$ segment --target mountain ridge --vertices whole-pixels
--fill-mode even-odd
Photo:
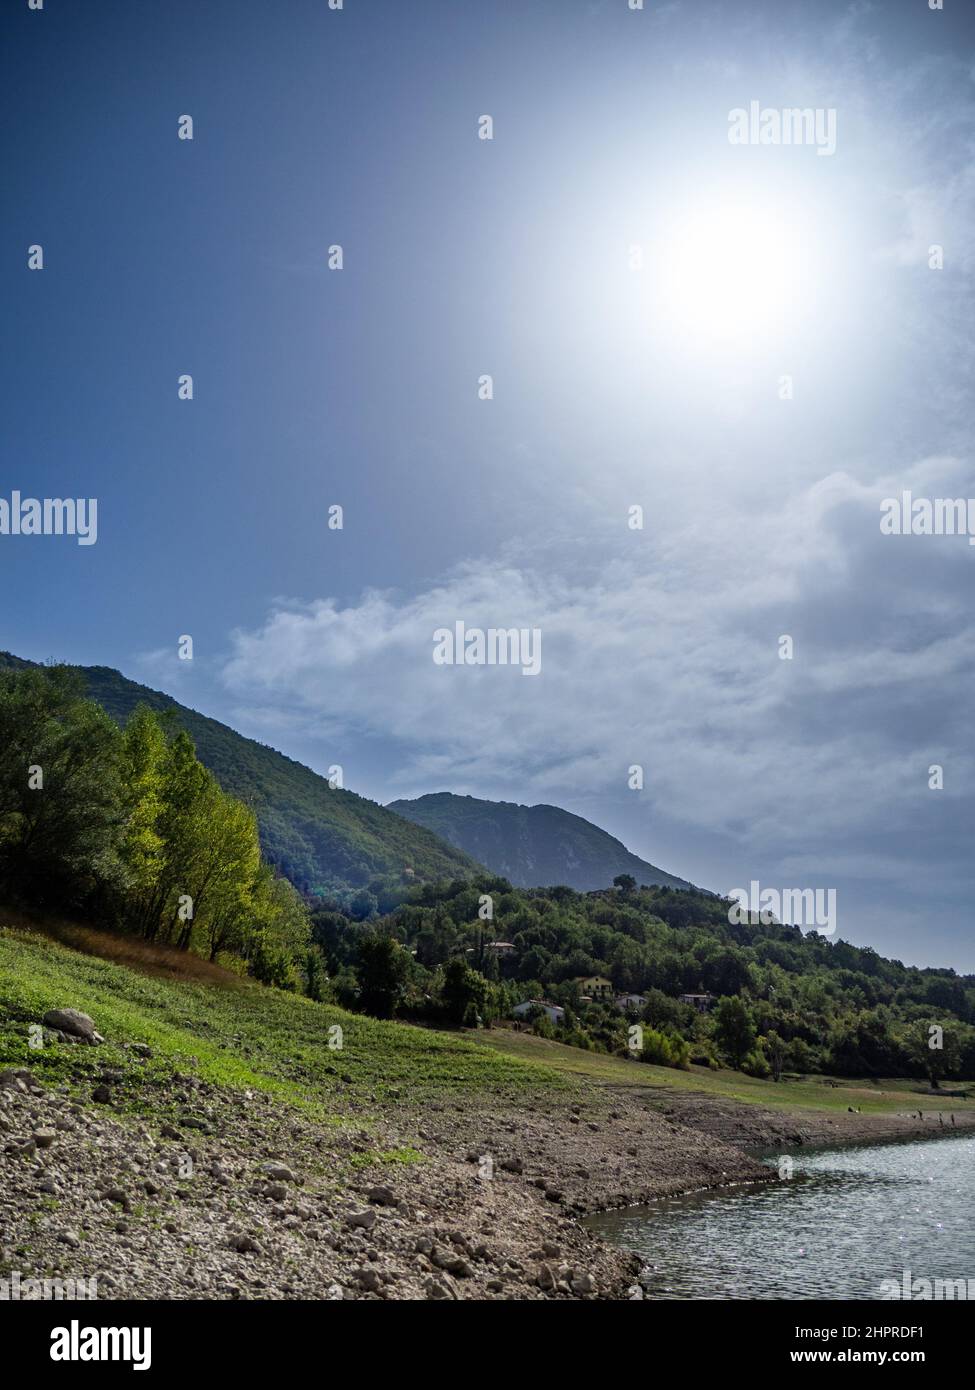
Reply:
[[[631,874],[639,884],[689,889],[696,885],[665,871],[632,853],[621,841],[592,822],[565,809],[545,803],[529,806],[514,802],[492,801],[442,791],[388,803],[387,809],[427,827],[444,840],[478,859],[517,887],[528,888],[562,884],[582,892],[608,888],[617,874]]]

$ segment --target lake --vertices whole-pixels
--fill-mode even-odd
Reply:
[[[975,1298],[975,1137],[955,1137],[793,1154],[794,1176],[772,1182],[669,1200],[590,1218],[587,1224],[609,1241],[636,1252],[646,1263],[648,1297],[667,1299],[876,1299],[884,1296],[883,1281],[924,1280],[971,1279]]]

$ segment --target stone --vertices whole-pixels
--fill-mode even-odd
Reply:
[[[269,1179],[285,1182],[292,1182],[296,1181],[294,1172],[287,1166],[281,1163],[270,1162],[262,1165],[262,1170]]]
[[[457,1293],[448,1279],[431,1276],[424,1281],[424,1289],[427,1299],[440,1300],[457,1299]]]
[[[93,1019],[80,1011],[72,1008],[51,1009],[44,1014],[41,1021],[45,1026],[71,1037],[76,1037],[90,1043],[102,1043],[105,1039],[97,1032]]]
[[[383,1186],[378,1186],[370,1189],[367,1194],[367,1200],[375,1205],[395,1207],[399,1205],[399,1200],[390,1188]]]
[[[229,1242],[231,1248],[239,1253],[248,1253],[261,1254],[261,1247],[253,1238],[245,1234],[232,1235]]]

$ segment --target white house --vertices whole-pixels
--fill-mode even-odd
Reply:
[[[522,1018],[526,1017],[536,1009],[541,1009],[552,1023],[560,1023],[564,1020],[565,1012],[564,1008],[547,1001],[535,999],[521,1002],[512,1009],[515,1017]]]
[[[639,994],[632,994],[622,993],[615,996],[615,1003],[617,1008],[623,1011],[630,1009],[641,1010],[645,1008],[647,1003],[646,996]]]

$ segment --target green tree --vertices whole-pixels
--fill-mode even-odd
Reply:
[[[158,830],[163,808],[164,769],[167,755],[166,738],[157,716],[146,705],[139,705],[132,714],[122,735],[119,772],[125,820],[120,856],[126,875],[126,888],[136,904],[146,905],[156,889],[163,864],[163,840]]]
[[[719,1003],[713,1015],[714,1035],[718,1045],[731,1061],[734,1067],[740,1068],[742,1063],[755,1046],[756,1032],[748,1007],[739,996],[725,996]]]
[[[394,938],[384,934],[370,932],[362,937],[358,945],[357,973],[360,989],[359,1005],[367,1013],[380,1018],[390,1018],[394,1016],[410,971],[411,958]]]
[[[103,883],[121,884],[122,872],[118,851],[122,816],[119,771],[119,730],[99,706],[84,698],[79,676],[64,667],[0,673],[0,894],[27,902],[33,907],[80,907]]]
[[[483,1018],[487,987],[487,983],[483,976],[469,967],[462,957],[454,957],[441,967],[440,995],[445,1015],[448,1020],[458,1026],[468,1022],[475,1014]]]

